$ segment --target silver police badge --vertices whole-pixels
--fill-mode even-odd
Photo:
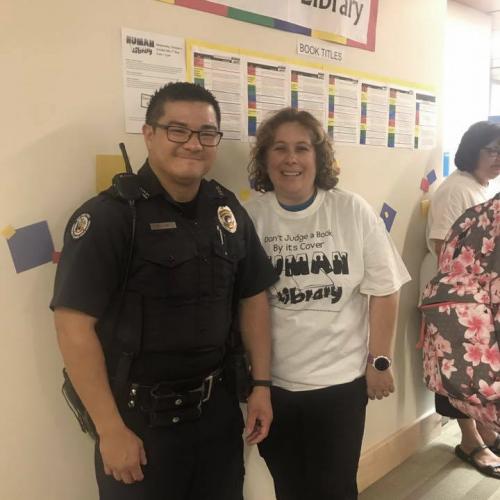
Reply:
[[[235,233],[237,229],[237,222],[232,211],[228,206],[220,206],[217,212],[219,221],[224,229],[231,233]]]
[[[91,221],[90,214],[86,213],[82,213],[84,214],[79,215],[74,223],[71,228],[71,235],[74,239],[78,239],[84,235],[87,231],[90,225]]]

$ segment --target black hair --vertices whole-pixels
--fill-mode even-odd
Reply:
[[[145,120],[146,124],[153,126],[161,118],[164,113],[164,104],[168,102],[184,101],[193,102],[204,102],[210,104],[214,109],[216,116],[218,126],[220,127],[221,119],[221,113],[219,104],[214,96],[210,91],[199,85],[187,82],[170,82],[155,92],[151,98],[146,112],[146,116]]]
[[[480,150],[496,139],[500,139],[500,125],[487,121],[480,121],[469,127],[462,137],[455,155],[455,164],[459,170],[463,171],[472,172],[477,168]]]

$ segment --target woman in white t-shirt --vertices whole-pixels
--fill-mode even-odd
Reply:
[[[422,266],[421,279],[421,288],[436,274],[437,260],[446,235],[453,224],[468,208],[484,202],[495,196],[498,189],[494,181],[500,173],[500,126],[486,121],[473,124],[463,136],[454,158],[457,169],[442,183],[432,198],[428,218],[426,239],[429,252]],[[453,407],[446,397],[435,394],[436,411],[443,416],[456,419],[462,432],[462,437],[458,456],[489,476],[500,478],[500,467],[490,467],[499,463],[500,445],[500,438],[495,432],[480,425]]]
[[[273,476],[277,500],[357,499],[356,475],[364,429],[367,398],[382,399],[395,390],[391,368],[392,346],[400,288],[410,277],[382,221],[361,196],[336,188],[338,177],[331,143],[318,120],[307,112],[286,108],[267,119],[258,129],[249,170],[254,189],[264,193],[246,205],[262,243],[281,279],[270,289],[273,345],[272,377],[273,385],[271,391],[274,419],[268,438],[258,446]]]

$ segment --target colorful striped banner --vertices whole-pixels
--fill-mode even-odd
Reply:
[[[281,19],[225,5],[216,1],[200,0],[158,0],[168,4],[192,9],[209,13],[228,18],[284,31],[312,37],[344,45],[363,49],[371,51],[375,51],[376,31],[376,24],[378,12],[378,0],[371,0],[370,5],[366,28],[366,42],[362,43],[356,40],[337,34],[297,24]],[[286,13],[288,5],[284,5],[283,12]]]

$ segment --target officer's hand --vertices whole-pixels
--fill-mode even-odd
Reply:
[[[389,396],[395,389],[392,371],[390,368],[382,372],[377,370],[368,363],[366,371],[367,391],[368,396],[371,400],[378,399],[382,399]]]
[[[117,481],[122,481],[127,484],[137,481],[141,481],[144,477],[141,465],[146,465],[147,462],[142,440],[123,424],[122,426],[106,431],[100,435],[99,446],[104,466],[104,470],[107,475],[113,475]]]
[[[259,443],[267,437],[273,417],[270,395],[270,388],[258,386],[254,387],[247,401],[247,418],[245,431],[247,443],[250,445]]]

